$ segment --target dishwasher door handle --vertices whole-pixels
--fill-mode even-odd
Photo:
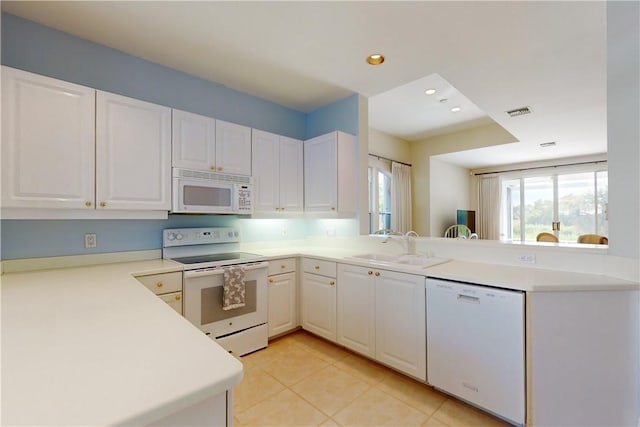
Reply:
[[[475,297],[462,294],[458,294],[457,299],[460,302],[464,302],[469,303],[478,304],[480,303],[480,299],[479,297]]]

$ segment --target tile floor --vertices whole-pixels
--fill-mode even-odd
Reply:
[[[298,331],[270,342],[268,348],[241,358],[245,369],[244,379],[234,392],[234,425],[239,427],[262,426],[508,426],[504,422],[485,413],[372,361],[303,331]]]

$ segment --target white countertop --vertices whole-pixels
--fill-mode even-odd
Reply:
[[[183,268],[172,261],[152,260],[1,275],[2,308],[2,425],[78,425],[87,426],[124,424],[144,425],[232,388],[242,379],[242,364],[186,320],[136,280],[132,275],[177,271]]]
[[[242,365],[136,280],[133,276],[182,270],[182,266],[171,261],[157,259],[151,260],[5,274],[1,276],[2,306],[2,425],[80,425],[147,424],[235,386],[242,379]],[[638,283],[600,275],[454,260],[428,268],[406,265],[382,265],[352,258],[368,250],[340,247],[286,246],[250,250],[271,259],[303,256],[446,279],[532,292],[624,290],[640,288]]]
[[[453,260],[447,263],[441,264],[427,269],[427,276],[431,277],[525,291],[530,292],[569,291],[597,291],[620,290],[636,290],[640,288],[638,283],[600,275],[588,274],[512,266],[489,264]]]
[[[601,275],[580,273],[527,267],[471,262],[455,260],[424,268],[420,266],[384,263],[374,263],[352,258],[355,254],[361,254],[367,251],[341,248],[311,247],[282,247],[256,251],[269,258],[273,259],[290,256],[302,256],[318,258],[339,262],[365,266],[464,282],[530,292],[632,290],[640,289],[640,284],[633,282]]]

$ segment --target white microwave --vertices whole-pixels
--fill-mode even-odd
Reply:
[[[248,176],[231,175],[177,168],[173,168],[172,193],[172,213],[227,214],[251,214],[253,210],[252,198],[253,194],[252,178]]]

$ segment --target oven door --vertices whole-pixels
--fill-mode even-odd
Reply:
[[[173,212],[178,213],[233,213],[235,209],[236,190],[233,183],[192,179],[178,178],[174,178],[173,183]]]
[[[202,270],[184,271],[184,316],[192,323],[211,336],[217,338],[259,325],[267,323],[267,301],[268,297],[267,280],[267,262],[261,262],[243,265],[245,270],[245,307],[228,310],[222,310],[223,290],[223,279],[224,267]]]

